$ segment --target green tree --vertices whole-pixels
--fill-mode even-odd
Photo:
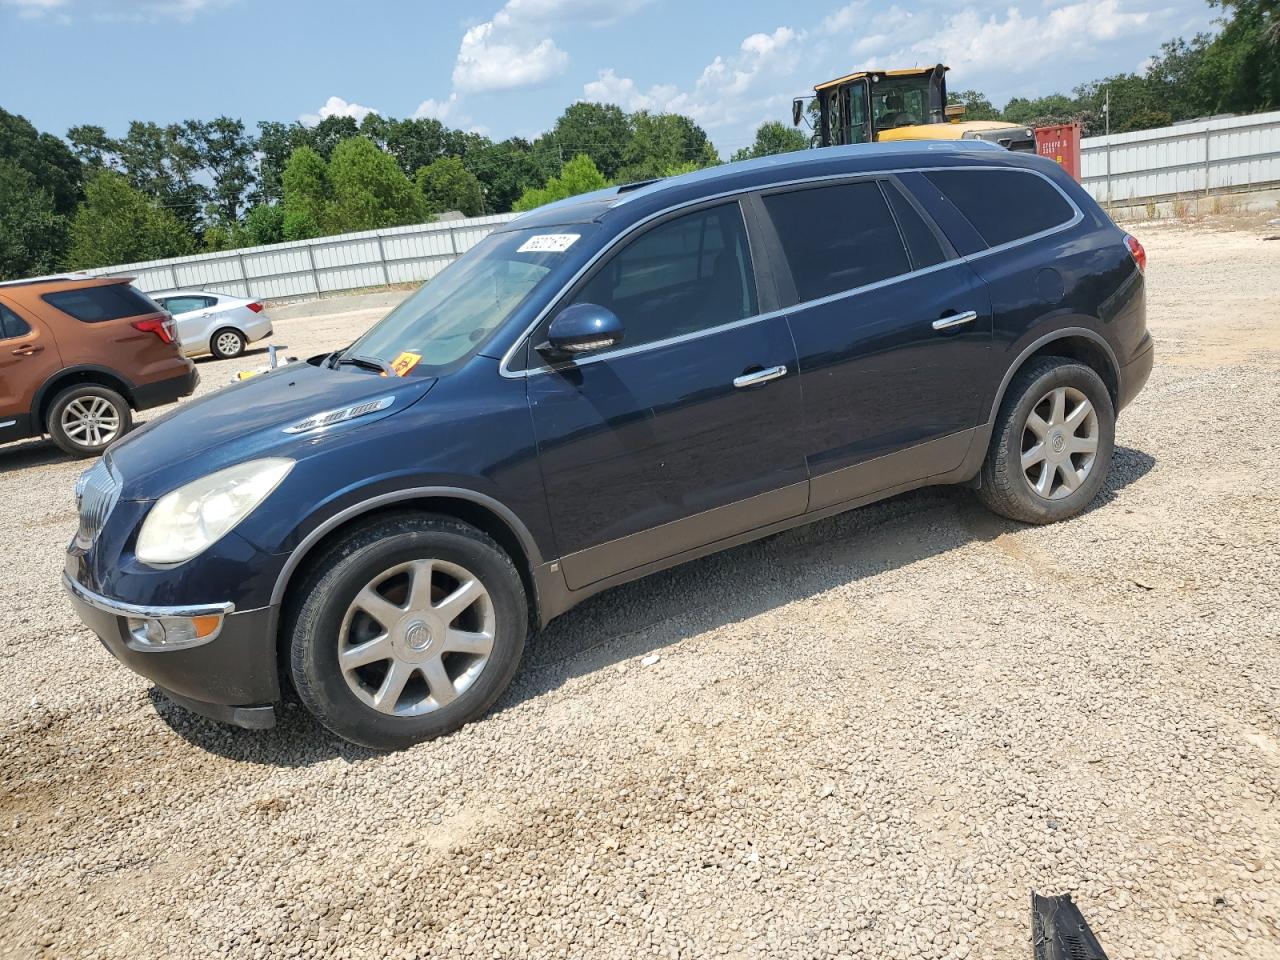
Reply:
[[[704,130],[690,119],[679,114],[654,114],[643,110],[632,115],[633,135],[626,154],[626,161],[617,178],[621,182],[633,182],[662,176],[665,171],[693,162],[698,168],[720,163],[719,157]]]
[[[429,216],[426,199],[401,170],[394,158],[380,149],[366,137],[356,137],[337,144],[329,164],[328,179],[332,196],[326,221],[329,232],[339,233],[425,222]]]
[[[67,139],[71,145],[72,151],[84,167],[92,171],[108,168],[117,169],[118,165],[114,142],[107,134],[103,127],[94,125],[81,125],[72,127],[68,130]]]
[[[359,127],[355,119],[349,116],[329,116],[308,131],[308,142],[327,162],[331,157],[333,152],[340,143],[359,136]]]
[[[255,141],[246,134],[242,121],[225,116],[206,122],[187,120],[184,125],[187,140],[195,145],[200,162],[212,181],[211,198],[217,217],[228,223],[237,222],[256,179],[253,169]]]
[[[331,190],[328,175],[328,163],[310,146],[301,146],[292,153],[284,167],[282,175],[283,210],[282,231],[287,240],[308,239],[322,235],[331,199]]]
[[[538,145],[554,153],[558,162],[561,158],[582,155],[590,157],[601,174],[609,180],[617,176],[627,158],[627,151],[632,138],[632,124],[626,113],[616,105],[580,101],[569,106],[556,121],[552,130],[539,139]]]
[[[451,211],[460,211],[467,217],[479,216],[484,210],[484,199],[480,182],[458,157],[442,157],[416,171],[415,181],[418,188],[425,198],[429,211],[435,214]]]
[[[246,245],[255,246],[279,243],[286,239],[284,232],[284,209],[282,204],[261,204],[250,208],[244,219],[244,229]]]
[[[560,176],[550,178],[543,188],[526,190],[513,206],[514,211],[526,211],[558,200],[604,188],[609,184],[587,155],[580,155],[565,164]]]
[[[970,89],[961,91],[952,91],[948,93],[948,105],[963,105],[966,110],[961,120],[999,120],[1004,119],[991,102],[979,91]]]
[[[754,141],[751,147],[743,147],[732,156],[733,162],[806,149],[809,144],[809,137],[800,130],[777,121],[769,121],[757,128]]]
[[[518,138],[511,139],[476,148],[463,155],[463,163],[479,180],[484,191],[487,209],[494,212],[511,210],[514,203],[527,190],[543,184],[559,170],[559,165],[547,166],[534,154],[528,141]]]
[[[203,166],[198,143],[183,124],[172,124],[162,127],[152,122],[132,121],[125,137],[112,143],[120,164],[130,184],[168,209],[194,233],[197,229],[210,191],[197,180]]]
[[[394,156],[404,172],[411,176],[421,169],[448,153],[448,132],[440,121],[430,118],[387,121],[381,146]],[[366,119],[367,124],[376,114],[370,114]]]
[[[72,268],[97,267],[183,255],[192,252],[194,244],[191,234],[173,214],[140,191],[132,187],[123,175],[114,171],[105,170],[96,174],[86,185],[84,201],[71,224],[71,241],[66,264]]]
[[[34,126],[22,116],[0,109],[0,160],[9,160],[29,173],[42,188],[47,191],[57,213],[66,215],[72,213],[83,191],[83,174],[81,164],[63,140],[50,134],[38,132]]]
[[[285,123],[273,121],[260,121],[256,149],[259,158],[255,202],[274,202],[283,199],[283,171],[294,150],[311,142],[307,129],[300,123]]]
[[[10,159],[0,159],[0,280],[15,279],[52,272],[57,269],[67,247],[68,225],[66,217],[56,211],[52,196],[29,172]]]

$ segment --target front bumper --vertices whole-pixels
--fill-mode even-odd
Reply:
[[[63,582],[78,616],[98,637],[112,655],[136,673],[154,682],[170,699],[195,712],[245,727],[264,728],[274,725],[274,703],[281,698],[275,647],[271,632],[275,611],[270,607],[235,613],[231,603],[176,606],[142,606],[120,602],[92,592],[64,571]],[[222,614],[221,628],[206,642],[177,649],[141,649],[131,641],[129,619],[198,617]]]

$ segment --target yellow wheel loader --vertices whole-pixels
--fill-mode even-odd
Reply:
[[[878,141],[948,139],[979,139],[997,143],[1011,150],[1036,152],[1034,129],[1001,121],[964,121],[964,106],[947,104],[945,75],[949,67],[939,64],[931,67],[877,71],[860,71],[815,86],[816,101],[798,97],[793,104],[793,123],[800,126],[811,103],[816,103],[818,113],[815,128],[817,146],[826,146]]]

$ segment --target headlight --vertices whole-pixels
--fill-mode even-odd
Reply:
[[[191,559],[218,541],[256,508],[285,478],[295,463],[290,459],[268,458],[243,463],[214,473],[186,485],[162,497],[150,510],[139,534],[136,551],[137,559],[150,564],[175,564]]]

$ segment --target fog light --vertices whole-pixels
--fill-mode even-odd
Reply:
[[[192,617],[128,618],[128,646],[134,649],[148,651],[181,649],[197,646],[212,640],[219,633],[223,620],[223,615],[214,614]]]

